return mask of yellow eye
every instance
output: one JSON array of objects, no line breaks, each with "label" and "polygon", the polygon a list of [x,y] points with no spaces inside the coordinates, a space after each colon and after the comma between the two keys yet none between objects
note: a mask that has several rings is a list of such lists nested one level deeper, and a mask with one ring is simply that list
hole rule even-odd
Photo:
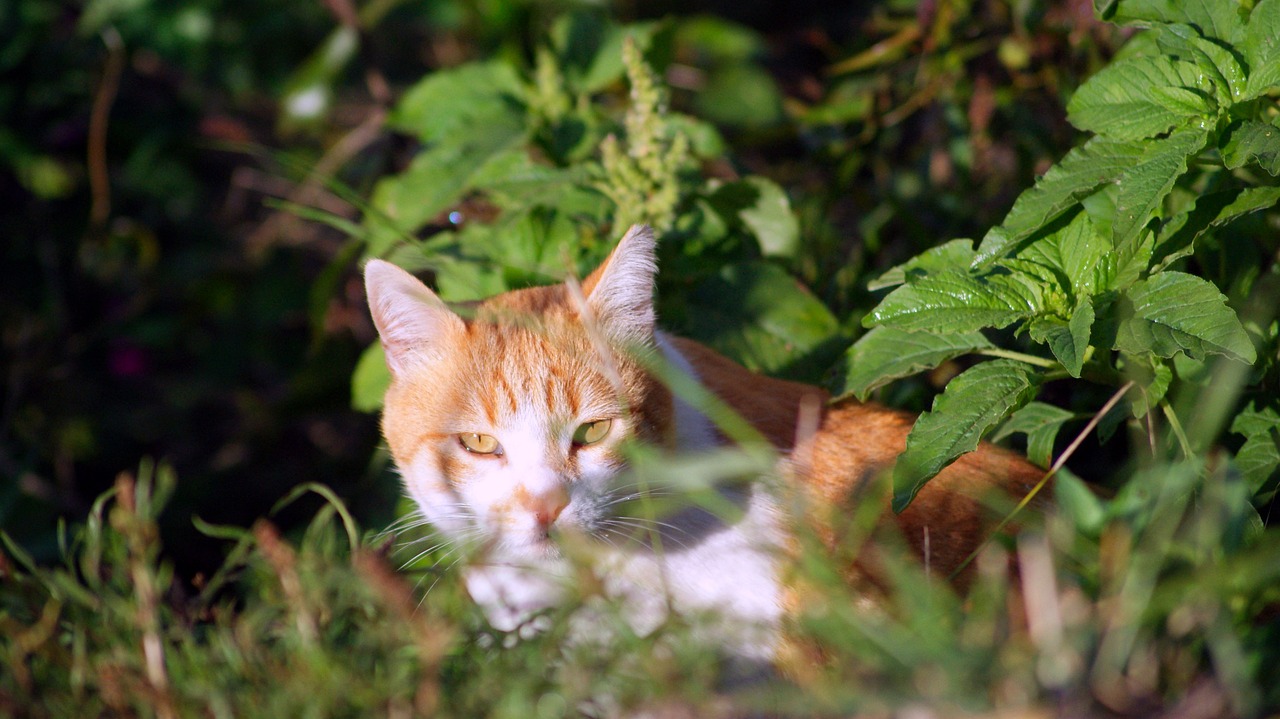
[{"label": "yellow eye", "polygon": [[611,428],[612,420],[608,419],[604,419],[582,424],[575,432],[573,439],[574,444],[581,446],[594,444],[605,438],[608,434]]},{"label": "yellow eye", "polygon": [[461,444],[468,452],[485,455],[491,455],[499,452],[500,446],[497,440],[491,435],[476,433],[460,433],[458,437]]}]

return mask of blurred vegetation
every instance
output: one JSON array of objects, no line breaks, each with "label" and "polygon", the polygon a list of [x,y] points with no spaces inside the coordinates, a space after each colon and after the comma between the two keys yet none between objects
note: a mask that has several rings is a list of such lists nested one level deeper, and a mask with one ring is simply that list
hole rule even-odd
[{"label": "blurred vegetation", "polygon": [[[196,715],[595,716],[642,708],[659,716],[886,715],[894,712],[1253,716],[1280,710],[1280,542],[1271,526],[1280,457],[1276,298],[1276,54],[1277,0],[1241,3],[1243,14],[1201,3],[1186,11],[1144,1],[955,0],[793,5],[782,15],[770,3],[373,2],[182,3],[18,0],[0,7],[0,213],[4,387],[0,418],[0,653],[0,713],[17,716]],[[429,278],[447,300],[463,300],[588,271],[630,221],[650,221],[662,235],[659,310],[664,325],[763,370],[931,414],[934,444],[955,448],[993,429],[1046,465],[1065,461],[1054,490],[1061,511],[1015,547],[990,547],[965,599],[903,557],[880,608],[853,601],[827,551],[805,551],[795,579],[824,597],[790,629],[824,658],[754,687],[718,683],[718,660],[683,620],[600,648],[563,641],[581,604],[609,617],[584,566],[581,597],[554,614],[551,631],[523,640],[488,630],[428,536],[390,548],[398,485],[377,445],[375,410],[385,378],[356,270],[361,257],[384,256]],[[1184,131],[1201,133],[1181,150],[1134,221],[1122,221],[1130,173]],[[969,303],[935,302],[939,274],[992,288],[1019,276],[1026,306],[998,305],[966,284]],[[1104,146],[1123,159],[1075,184],[1061,180],[1071,160]],[[1029,627],[1011,621],[1004,553],[1020,563]],[[900,502],[930,476],[927,465],[894,477]],[[870,534],[871,515],[851,518],[849,553]],[[961,327],[954,318],[977,306],[1006,312]],[[1107,114],[1118,97],[1139,106],[1128,125]],[[1208,322],[1178,312],[1180,301],[1210,308]],[[920,308],[941,309],[946,322],[917,322]],[[1106,488],[1097,498],[1075,476]]]}]

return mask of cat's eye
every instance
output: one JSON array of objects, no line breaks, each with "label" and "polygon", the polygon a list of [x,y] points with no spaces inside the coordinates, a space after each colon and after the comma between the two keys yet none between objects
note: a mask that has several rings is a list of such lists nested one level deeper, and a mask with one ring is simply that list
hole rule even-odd
[{"label": "cat's eye", "polygon": [[466,451],[476,454],[489,455],[498,453],[500,449],[500,445],[494,436],[478,433],[460,433],[458,436],[460,442]]},{"label": "cat's eye", "polygon": [[611,428],[612,420],[608,419],[604,419],[585,423],[579,426],[575,432],[573,439],[574,444],[581,446],[594,444],[605,438],[608,434]]}]

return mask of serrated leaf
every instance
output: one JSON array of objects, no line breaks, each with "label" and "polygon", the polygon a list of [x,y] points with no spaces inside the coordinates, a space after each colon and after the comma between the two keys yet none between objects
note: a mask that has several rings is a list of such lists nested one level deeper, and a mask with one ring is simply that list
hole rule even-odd
[{"label": "serrated leaf", "polygon": [[1265,171],[1274,176],[1280,176],[1280,126],[1256,121],[1248,121],[1231,131],[1228,139],[1222,150],[1222,157],[1227,169],[1236,169],[1250,163],[1256,163]]},{"label": "serrated leaf", "polygon": [[1037,465],[1048,468],[1052,462],[1053,449],[1057,434],[1063,424],[1076,418],[1074,413],[1056,406],[1040,402],[1032,402],[1013,413],[992,436],[991,441],[997,442],[1015,433],[1024,433],[1028,439],[1028,458]]},{"label": "serrated leaf", "polygon": [[431,73],[408,90],[388,116],[388,125],[415,135],[424,142],[437,142],[459,135],[483,130],[488,121],[522,115],[524,89],[516,70],[508,63],[500,61],[470,63]]},{"label": "serrated leaf", "polygon": [[1242,46],[1246,62],[1249,66],[1249,76],[1246,89],[1241,100],[1249,100],[1260,96],[1280,85],[1280,0],[1261,0],[1254,8],[1250,16]]},{"label": "serrated leaf", "polygon": [[1280,465],[1280,412],[1271,407],[1259,408],[1252,403],[1232,421],[1231,431],[1245,436],[1245,442],[1235,457],[1235,464],[1240,470],[1253,493],[1260,491],[1275,474]]},{"label": "serrated leaf", "polygon": [[799,224],[791,209],[789,200],[784,190],[771,180],[760,176],[749,176],[744,181],[757,191],[755,203],[741,211],[739,215],[755,236],[764,255],[790,258],[794,255],[799,244]]},{"label": "serrated leaf", "polygon": [[1045,319],[1035,321],[1031,324],[1030,333],[1033,339],[1046,343],[1055,356],[1071,376],[1079,378],[1090,339],[1090,332],[1095,316],[1091,298],[1083,297],[1077,306],[1068,322]]},{"label": "serrated leaf", "polygon": [[1052,233],[1036,239],[1018,254],[1019,258],[1043,264],[1061,274],[1065,289],[1070,289],[1073,299],[1092,294],[1096,289],[1105,289],[1096,286],[1098,278],[1098,266],[1107,256],[1111,249],[1110,241],[1096,232],[1090,214],[1080,211],[1066,224]]},{"label": "serrated leaf", "polygon": [[1162,270],[1177,260],[1192,253],[1197,239],[1211,229],[1225,225],[1244,215],[1273,207],[1280,201],[1280,187],[1263,187],[1238,188],[1205,194],[1198,197],[1190,209],[1174,217],[1162,227],[1154,249],[1155,270]]},{"label": "serrated leaf", "polygon": [[957,239],[929,249],[905,262],[890,269],[868,283],[868,290],[873,291],[896,286],[924,276],[946,270],[961,270],[967,268],[973,260],[974,252],[972,240],[966,239]]},{"label": "serrated leaf", "polygon": [[1121,254],[1127,250],[1127,246],[1139,240],[1140,234],[1154,213],[1161,205],[1178,178],[1187,172],[1189,159],[1203,149],[1207,140],[1207,133],[1203,129],[1181,132],[1159,140],[1151,141],[1139,164],[1124,172],[1119,179],[1119,190],[1113,227],[1113,245]]},{"label": "serrated leaf", "polygon": [[1072,97],[1067,106],[1069,121],[1078,128],[1119,140],[1137,140],[1162,134],[1194,117],[1208,115],[1214,109],[1205,96],[1194,91],[1201,84],[1209,85],[1206,89],[1212,92],[1212,84],[1205,81],[1205,72],[1194,63],[1161,56],[1135,58],[1111,64],[1087,80]]},{"label": "serrated leaf", "polygon": [[926,483],[956,458],[976,448],[983,435],[1033,398],[1038,388],[1037,370],[1029,365],[1014,360],[999,359],[979,364],[953,378],[942,394],[935,399],[932,409],[919,417],[908,436],[905,450],[895,464],[893,476],[893,508],[895,512],[902,512]]},{"label": "serrated leaf", "polygon": [[1220,354],[1251,364],[1256,360],[1256,353],[1236,315],[1226,304],[1226,299],[1213,284],[1198,277],[1178,272],[1163,272],[1134,284],[1118,304],[1118,324],[1116,330],[1115,349],[1137,355],[1148,352],[1167,358],[1180,351],[1198,360],[1209,353]]},{"label": "serrated leaf", "polygon": [[863,321],[866,326],[882,324],[904,330],[949,333],[971,332],[988,327],[1002,328],[1015,321],[1033,315],[1039,308],[1040,300],[1035,289],[1018,281],[1016,277],[1009,275],[973,275],[966,271],[949,270],[926,276],[917,282],[899,287],[889,294]]},{"label": "serrated leaf", "polygon": [[1223,106],[1229,106],[1244,95],[1247,84],[1247,74],[1230,50],[1203,37],[1191,26],[1180,24],[1163,27],[1158,34],[1158,47],[1165,53],[1195,63],[1212,76],[1217,102]]},{"label": "serrated leaf", "polygon": [[351,386],[351,407],[357,411],[364,412],[375,412],[382,407],[384,395],[390,384],[391,376],[386,364],[384,351],[381,342],[375,341],[363,351],[352,373]]},{"label": "serrated leaf", "polygon": [[1126,289],[1138,280],[1149,268],[1154,248],[1154,233],[1144,229],[1137,241],[1119,249],[1107,258],[1109,267],[1108,276],[1105,286],[1115,289]]},{"label": "serrated leaf", "polygon": [[994,229],[984,238],[972,263],[974,267],[985,266],[996,259],[1017,249],[1020,243],[1102,185],[1116,181],[1143,159],[1146,143],[1119,141],[1102,137],[1094,137],[1081,146],[1072,150],[1059,162],[1048,170],[1034,185],[1019,196],[1000,227]]},{"label": "serrated leaf", "polygon": [[985,349],[993,346],[981,333],[939,334],[924,332],[909,332],[889,327],[876,327],[864,334],[846,353],[841,363],[842,371],[835,393],[839,398],[852,394],[863,400],[874,390],[896,379],[934,368],[949,360],[978,349]]},{"label": "serrated leaf", "polygon": [[1135,24],[1145,26],[1155,23],[1165,24],[1184,23],[1195,26],[1203,35],[1235,44],[1244,36],[1244,23],[1241,16],[1241,7],[1238,0],[1117,0],[1112,7],[1111,12],[1103,15],[1104,19],[1120,24]]}]

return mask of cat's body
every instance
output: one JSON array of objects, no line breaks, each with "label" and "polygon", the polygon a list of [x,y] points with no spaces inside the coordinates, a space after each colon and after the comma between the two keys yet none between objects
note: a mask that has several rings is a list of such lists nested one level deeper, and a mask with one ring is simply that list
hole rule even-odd
[{"label": "cat's body", "polygon": [[[653,307],[654,246],[648,228],[633,228],[602,267],[583,282],[509,292],[469,308],[466,321],[447,308],[417,280],[390,264],[373,260],[365,271],[370,304],[394,377],[385,402],[383,430],[411,497],[436,528],[456,541],[477,541],[484,549],[465,573],[468,591],[499,629],[513,629],[533,613],[556,603],[574,574],[555,537],[561,533],[588,537],[604,592],[623,600],[633,626],[644,632],[670,611],[711,612],[720,617],[710,632],[733,655],[767,661],[777,652],[780,620],[796,603],[782,570],[792,537],[786,512],[795,496],[836,512],[859,500],[863,490],[903,449],[911,417],[876,405],[847,401],[830,407],[818,388],[756,375],[704,346],[656,331]],[[721,499],[736,510],[722,517],[694,505],[678,509],[656,522],[617,513],[642,493],[627,475],[622,443],[635,440],[684,453],[712,449],[726,442],[707,418],[656,380],[637,357],[647,356],[692,376],[748,422],[779,451],[787,487],[781,492],[759,483],[731,483],[717,489]],[[939,573],[949,573],[982,542],[990,522],[976,498],[995,490],[1021,497],[1040,477],[1039,471],[1018,456],[984,444],[937,476],[896,520],[906,538]],[[839,529],[821,521],[815,529],[833,541]],[[850,574],[867,572],[859,559]]]}]

